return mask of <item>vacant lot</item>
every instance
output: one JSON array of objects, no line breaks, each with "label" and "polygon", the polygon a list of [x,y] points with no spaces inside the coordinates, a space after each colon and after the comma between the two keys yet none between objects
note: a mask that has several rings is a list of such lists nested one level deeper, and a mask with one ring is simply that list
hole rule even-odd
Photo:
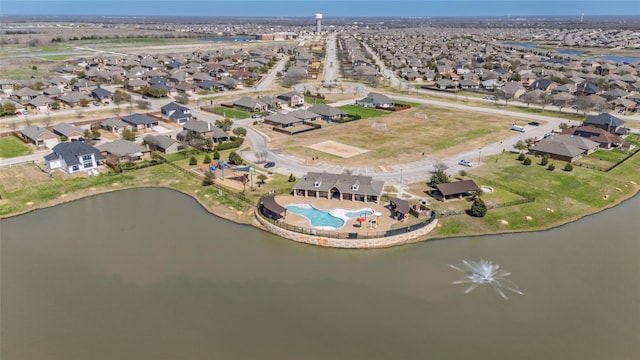
[{"label": "vacant lot", "polygon": [[[298,135],[291,136],[272,131],[270,126],[259,125],[258,129],[266,133],[271,139],[269,146],[274,149],[282,149],[302,157],[320,156],[320,160],[329,160],[337,164],[355,166],[381,166],[410,162],[427,156],[440,159],[496,142],[510,134],[508,125],[515,121],[512,117],[500,116],[459,111],[422,105],[411,109],[392,113],[384,112],[384,116],[368,118],[341,124],[334,123],[330,124],[323,123],[323,128]],[[326,140],[330,140],[368,150],[368,152],[346,159],[306,148],[308,146]],[[428,120],[414,117],[416,112],[428,115]],[[382,125],[386,125],[386,131]]]}]

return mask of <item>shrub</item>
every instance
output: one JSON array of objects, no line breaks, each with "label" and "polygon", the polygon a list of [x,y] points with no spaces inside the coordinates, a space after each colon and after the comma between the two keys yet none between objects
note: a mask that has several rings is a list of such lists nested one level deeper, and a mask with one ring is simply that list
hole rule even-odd
[{"label": "shrub", "polygon": [[211,156],[208,154],[207,153],[204,157],[203,162],[205,164],[210,164],[212,161]]},{"label": "shrub", "polygon": [[242,140],[244,139],[240,138],[233,141],[229,141],[218,145],[216,146],[216,150],[219,151],[231,149],[240,147],[244,141]]},{"label": "shrub", "polygon": [[517,159],[520,161],[524,161],[525,159],[525,155],[522,153],[520,153]]},{"label": "shrub", "polygon": [[191,156],[190,160],[189,161],[189,165],[193,166],[198,164],[196,163],[198,162],[196,157],[195,156]]},{"label": "shrub", "polygon": [[209,171],[207,171],[202,182],[202,186],[209,186],[214,184],[214,176],[213,172]]},{"label": "shrub", "polygon": [[292,173],[290,173],[289,177],[288,182],[295,182],[296,180],[296,178],[294,177]]},{"label": "shrub", "polygon": [[523,162],[523,164],[527,166],[531,165],[532,161],[530,157],[526,157]]},{"label": "shrub", "polygon": [[450,181],[448,175],[442,170],[438,169],[432,176],[429,182],[429,185],[433,186],[438,184],[449,183]]},{"label": "shrub", "polygon": [[213,159],[215,160],[219,160],[220,158],[220,153],[217,151],[216,150],[213,154]]},{"label": "shrub", "polygon": [[547,168],[547,170],[551,171],[555,170],[555,165],[554,163],[550,163]]},{"label": "shrub", "polygon": [[550,155],[546,154],[542,157],[540,164],[542,166],[546,166],[548,164],[549,160],[549,156]]},{"label": "shrub", "polygon": [[473,202],[470,210],[470,214],[475,217],[483,217],[485,216],[487,212],[487,208],[485,203],[484,202],[480,197],[476,197]]},{"label": "shrub", "polygon": [[243,162],[243,160],[241,156],[234,151],[232,151],[229,155],[229,163],[235,165],[241,165]]},{"label": "shrub", "polygon": [[461,169],[460,171],[459,169],[458,175],[462,177],[467,176],[467,171],[463,169]]},{"label": "shrub", "polygon": [[567,163],[564,168],[565,171],[570,172],[572,171],[574,167],[571,163]]}]

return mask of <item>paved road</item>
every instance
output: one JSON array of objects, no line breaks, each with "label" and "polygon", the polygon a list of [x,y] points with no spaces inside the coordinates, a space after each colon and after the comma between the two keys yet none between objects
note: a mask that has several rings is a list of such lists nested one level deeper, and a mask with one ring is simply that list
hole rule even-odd
[{"label": "paved road", "polygon": [[338,61],[336,53],[336,37],[335,33],[330,33],[326,41],[326,55],[324,65],[324,80],[325,84],[335,83],[338,79],[337,72],[337,67]]}]

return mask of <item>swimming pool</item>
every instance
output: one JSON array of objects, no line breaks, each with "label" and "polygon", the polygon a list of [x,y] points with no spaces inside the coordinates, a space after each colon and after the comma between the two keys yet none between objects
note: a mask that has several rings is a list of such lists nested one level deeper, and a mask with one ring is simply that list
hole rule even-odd
[{"label": "swimming pool", "polygon": [[286,206],[287,210],[293,213],[306,217],[309,221],[312,227],[324,230],[335,230],[341,228],[347,220],[359,217],[360,216],[370,216],[374,214],[374,210],[371,208],[364,208],[356,210],[341,209],[339,208],[328,211],[317,209],[311,205],[306,203],[298,203],[294,204],[290,204]]}]

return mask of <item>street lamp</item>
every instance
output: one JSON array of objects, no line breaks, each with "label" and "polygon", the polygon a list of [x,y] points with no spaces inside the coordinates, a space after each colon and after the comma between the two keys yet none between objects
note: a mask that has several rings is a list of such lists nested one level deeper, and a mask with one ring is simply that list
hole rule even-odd
[{"label": "street lamp", "polygon": [[481,151],[479,151],[478,161],[478,165],[480,165],[481,155]]},{"label": "street lamp", "polygon": [[402,185],[403,181],[403,170],[401,167],[400,172],[401,173],[400,176],[401,174],[400,178],[400,182]]}]

